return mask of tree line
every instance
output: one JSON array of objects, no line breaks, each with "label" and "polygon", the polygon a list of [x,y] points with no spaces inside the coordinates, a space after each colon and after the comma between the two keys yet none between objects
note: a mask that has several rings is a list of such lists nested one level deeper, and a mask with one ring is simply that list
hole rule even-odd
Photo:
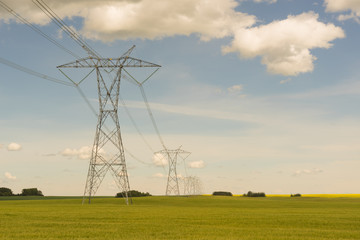
[{"label": "tree line", "polygon": [[[243,196],[246,197],[266,197],[266,194],[263,192],[256,192],[248,191],[248,193],[244,193]],[[216,196],[232,196],[234,195],[230,192],[222,191],[216,191],[211,195]]]},{"label": "tree line", "polygon": [[44,196],[42,192],[36,188],[32,188],[22,189],[22,192],[18,194],[14,194],[12,190],[10,188],[2,187],[0,189],[0,196]]}]

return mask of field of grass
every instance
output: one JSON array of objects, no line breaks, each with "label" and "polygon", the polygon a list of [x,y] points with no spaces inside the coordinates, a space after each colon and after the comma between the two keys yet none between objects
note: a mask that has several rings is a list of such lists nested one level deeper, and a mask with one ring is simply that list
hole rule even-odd
[{"label": "field of grass", "polygon": [[95,198],[91,205],[81,205],[81,198],[65,198],[57,197],[28,200],[0,200],[0,240],[27,239],[102,239],[228,239],[251,240],[311,240],[360,239],[360,198],[331,198],[309,197],[290,198],[278,197],[256,198],[199,196],[201,197],[155,197],[133,198],[134,204],[130,206],[126,206],[123,199],[107,198]]}]

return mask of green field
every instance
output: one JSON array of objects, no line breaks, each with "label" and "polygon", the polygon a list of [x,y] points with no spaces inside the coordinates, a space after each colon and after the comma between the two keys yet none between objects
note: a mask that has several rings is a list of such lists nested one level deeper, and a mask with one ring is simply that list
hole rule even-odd
[{"label": "green field", "polygon": [[293,198],[279,197],[255,198],[233,197],[217,197],[202,196],[198,197],[154,197],[134,198],[134,205],[126,206],[123,199],[107,198],[95,198],[92,204],[81,205],[81,198],[35,198],[38,200],[8,200],[0,197],[0,240],[17,239],[159,239],[242,239],[251,240],[272,239],[276,240],[289,239],[313,240],[332,239],[360,239],[360,198],[328,198],[306,197]]}]

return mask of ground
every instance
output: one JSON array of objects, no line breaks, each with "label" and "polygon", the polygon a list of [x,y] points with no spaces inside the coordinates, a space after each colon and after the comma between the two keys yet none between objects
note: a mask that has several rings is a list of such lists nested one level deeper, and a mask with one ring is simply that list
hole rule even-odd
[{"label": "ground", "polygon": [[81,204],[81,198],[51,197],[37,198],[30,200],[7,200],[10,198],[0,198],[0,240],[30,239],[219,239],[268,240],[297,239],[301,240],[346,239],[360,239],[360,198],[355,196],[351,197],[334,197],[330,198],[318,197],[300,197],[296,198],[284,197],[249,198],[241,197],[215,197],[209,196],[187,197],[145,197],[133,199],[133,205],[127,206],[122,198],[95,198],[91,204]]}]

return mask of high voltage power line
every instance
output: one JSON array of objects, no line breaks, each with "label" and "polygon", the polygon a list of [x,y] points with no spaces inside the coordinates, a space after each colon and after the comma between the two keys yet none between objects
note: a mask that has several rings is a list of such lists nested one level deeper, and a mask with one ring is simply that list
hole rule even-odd
[{"label": "high voltage power line", "polygon": [[6,4],[4,2],[0,1],[0,6],[2,7],[10,13],[20,21],[25,24],[33,30],[55,45],[64,51],[68,53],[77,59],[80,58],[79,56],[65,47],[57,41],[42,31],[37,27],[24,18],[18,13],[16,12],[12,9]]},{"label": "high voltage power line", "polygon": [[49,17],[57,26],[61,29],[72,39],[81,47],[91,56],[98,57],[99,59],[100,55],[90,46],[77,34],[75,30],[68,26],[66,24],[55,12],[51,10],[51,9],[44,1],[40,0],[33,0],[33,3]]},{"label": "high voltage power line", "polygon": [[[170,161],[172,151],[179,152],[180,148],[176,150],[168,150],[164,142],[157,125],[148,101],[146,95],[143,85],[146,81],[154,75],[159,68],[154,71],[143,81],[139,81],[132,76],[124,67],[125,62],[132,67],[142,67],[143,64],[151,64],[138,59],[129,57],[135,46],[131,48],[120,57],[116,63],[110,59],[105,59],[80,37],[74,29],[70,27],[42,0],[32,0],[33,3],[59,27],[64,32],[81,47],[85,50],[90,57],[81,59],[78,55],[74,53],[43,32],[9,7],[0,0],[0,6],[4,8],[16,18],[46,39],[64,51],[70,54],[77,59],[76,64],[71,63],[71,67],[92,67],[92,63],[97,62],[98,65],[86,76],[78,82],[74,81],[59,69],[71,82],[71,83],[48,76],[19,65],[0,57],[0,62],[13,68],[50,81],[65,85],[75,87],[95,116],[99,118],[100,122],[103,117],[105,120],[106,116],[99,116],[105,113],[103,108],[100,104],[100,115],[95,110],[79,86],[96,68],[99,85],[99,78],[103,80],[98,69],[99,65],[109,69],[104,72],[114,81],[110,86],[102,85],[102,90],[110,94],[116,86],[115,81],[120,81],[121,77],[138,86],[145,104],[147,111],[160,142],[164,149],[162,153],[166,154]],[[153,152],[154,151],[141,132],[127,107],[125,101],[121,98],[119,90],[117,93],[116,101],[117,105],[119,99],[124,107],[125,111],[136,130],[148,148]],[[125,190],[129,189],[126,167],[120,173],[127,176],[119,179],[119,186],[123,187]],[[111,117],[118,120],[117,110],[110,96],[104,98],[100,96],[100,89],[99,92],[99,105],[102,100],[109,101],[113,104],[116,115]],[[110,140],[113,131],[109,131],[108,135],[98,127],[99,131]],[[136,160],[144,164],[148,164],[136,157],[125,149],[128,154]],[[120,66],[120,69],[115,77],[111,77],[111,73]],[[91,195],[95,193],[97,188],[93,191],[91,185],[88,191],[90,200]],[[169,177],[174,175],[169,164]],[[99,170],[103,177],[106,172],[102,169]],[[115,171],[111,165],[114,161],[109,164],[111,170]],[[125,71],[126,75],[121,75],[121,70]],[[117,173],[113,172],[114,177],[118,177]],[[187,176],[185,162],[184,160],[185,172]],[[84,65],[78,65],[79,62],[86,64]],[[123,167],[125,164],[125,160],[122,160]],[[98,147],[95,140],[94,146]],[[121,138],[119,139],[122,147]],[[172,165],[173,169],[174,166],[175,161]],[[135,63],[138,65],[131,66]],[[163,163],[162,168],[165,170]],[[102,182],[102,177],[99,184]],[[103,127],[108,130],[106,126]],[[64,67],[65,65],[59,66]],[[90,167],[89,172],[90,175]]]},{"label": "high voltage power line", "polygon": [[0,63],[1,63],[10,67],[18,70],[43,79],[67,86],[76,87],[74,84],[58,79],[44,74],[38,72],[25,67],[0,57]]},{"label": "high voltage power line", "polygon": [[[60,70],[67,79],[71,81],[71,83],[43,74],[20,65],[10,61],[3,58],[0,58],[1,63],[18,70],[44,79],[50,81],[64,85],[75,87],[89,108],[96,117],[98,116],[97,112],[91,104],[82,90],[79,85],[93,72],[93,70],[86,76],[80,81],[76,83],[63,72]],[[100,55],[94,50],[83,40],[80,37],[76,32],[65,24],[59,17],[55,12],[53,12],[45,2],[36,0],[32,2],[39,7],[49,18],[55,22],[57,26],[63,30],[68,35],[80,46],[93,56],[100,57]],[[51,37],[47,34],[42,31],[37,27],[24,18],[18,13],[6,4],[0,0],[0,6],[2,7],[10,13],[20,21],[25,24],[37,33],[49,41],[62,50],[68,53],[77,59],[82,58],[76,54]],[[150,145],[146,140],[143,135],[140,131],[135,121],[127,107],[125,101],[121,98],[121,102],[128,116],[135,128],[138,133],[149,149],[154,152],[153,148]],[[136,160],[144,164],[148,164],[136,157],[127,150],[127,152]],[[124,55],[129,54],[133,51],[134,47],[133,47],[123,54]],[[138,85],[132,81],[128,78],[123,78],[136,85]],[[153,122],[153,116],[152,119]]]}]

